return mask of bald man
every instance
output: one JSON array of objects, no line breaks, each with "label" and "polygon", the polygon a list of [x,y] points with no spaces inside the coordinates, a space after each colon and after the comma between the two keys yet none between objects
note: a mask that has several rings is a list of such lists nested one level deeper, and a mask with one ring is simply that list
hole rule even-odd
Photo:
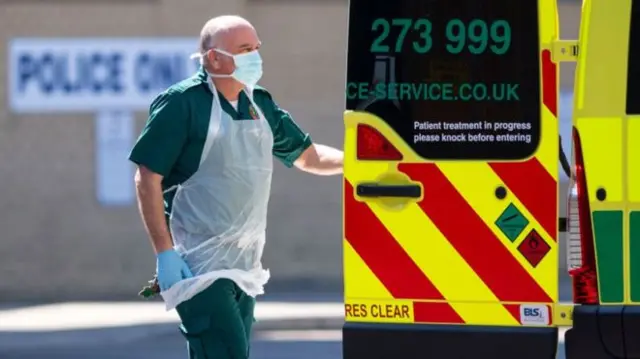
[{"label": "bald man", "polygon": [[221,16],[207,21],[201,32],[198,56],[203,67],[196,74],[172,86],[157,96],[150,106],[149,118],[129,157],[138,167],[135,178],[140,212],[157,258],[157,278],[167,309],[176,308],[182,322],[181,329],[187,339],[190,359],[237,359],[248,358],[255,297],[263,293],[269,274],[261,265],[274,156],[287,166],[318,175],[336,175],[342,173],[343,153],[336,149],[316,143],[296,124],[288,112],[279,107],[267,90],[257,85],[262,75],[262,60],[258,52],[261,43],[253,26],[245,19],[235,16]]}]

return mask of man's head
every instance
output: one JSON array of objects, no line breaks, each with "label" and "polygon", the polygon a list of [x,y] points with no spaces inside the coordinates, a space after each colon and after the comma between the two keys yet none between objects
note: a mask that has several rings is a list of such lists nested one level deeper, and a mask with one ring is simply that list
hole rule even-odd
[{"label": "man's head", "polygon": [[203,63],[208,72],[214,75],[232,75],[236,69],[236,65],[233,55],[246,54],[258,50],[261,44],[255,29],[247,20],[238,16],[226,15],[213,18],[207,22],[201,30],[200,39],[200,52],[203,57]]}]

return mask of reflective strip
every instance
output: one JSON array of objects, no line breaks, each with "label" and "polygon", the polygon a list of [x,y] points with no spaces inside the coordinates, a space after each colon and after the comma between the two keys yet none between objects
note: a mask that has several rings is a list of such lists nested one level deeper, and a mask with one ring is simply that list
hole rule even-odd
[{"label": "reflective strip", "polygon": [[[546,171],[537,158],[534,157],[527,161],[514,163],[491,163],[490,166],[506,185],[508,190],[515,195],[542,226],[551,239],[555,240],[558,220],[557,213],[557,183],[553,177]],[[559,160],[555,158],[555,163]]]},{"label": "reflective strip", "polygon": [[[557,300],[558,245],[550,235],[544,235],[545,231],[537,220],[513,193],[509,193],[504,200],[497,199],[491,189],[500,186],[506,186],[490,167],[484,163],[463,164],[449,163],[438,165],[443,173],[496,236],[504,247],[542,288],[552,302]],[[519,210],[529,223],[513,243],[503,234],[496,224],[496,220],[510,203]],[[536,230],[544,239],[551,248],[539,264],[534,269],[517,249],[532,229]],[[555,185],[553,193],[540,192],[538,200],[545,205],[535,204],[542,209],[554,213],[556,208],[555,201]],[[474,173],[473,181],[469,180],[468,173]],[[499,272],[494,276],[502,277]],[[548,200],[543,196],[552,196]],[[537,184],[533,193],[538,190]],[[527,190],[532,193],[531,186]]]},{"label": "reflective strip", "polygon": [[[345,238],[355,251],[394,298],[403,299],[437,299],[444,300],[443,296],[433,284],[408,255],[365,203],[356,201],[353,195],[353,186],[345,179],[344,186],[344,192]],[[451,306],[447,305],[441,310],[441,320],[450,323],[463,323],[462,318],[455,312]]]},{"label": "reflective strip", "polygon": [[[442,311],[446,309],[447,303],[432,301],[421,301],[399,300],[395,299],[387,300],[349,298],[345,300],[345,321],[349,322],[370,323],[388,323],[405,324],[410,323],[433,324],[461,324],[454,322],[447,322],[441,315]],[[513,321],[508,325],[517,325],[521,324],[529,326],[548,326],[554,323],[551,305],[505,304],[505,307]],[[464,303],[467,311],[484,312],[491,303],[470,303]]]},{"label": "reflective strip", "polygon": [[629,240],[630,244],[629,249],[630,265],[629,274],[630,278],[629,282],[630,288],[630,300],[636,303],[640,302],[640,211],[630,211],[628,219],[629,219]]},{"label": "reflective strip", "polygon": [[602,304],[620,304],[624,302],[624,281],[623,242],[624,238],[623,229],[623,210],[617,211],[593,211],[592,213],[595,242],[595,252],[597,268],[599,297]]},{"label": "reflective strip", "polygon": [[402,164],[398,167],[414,180],[424,183],[429,190],[420,206],[458,252],[484,281],[499,299],[506,302],[552,302],[550,297],[514,257],[508,249],[504,247],[494,232],[490,229],[461,195],[436,165],[428,164]]},{"label": "reflective strip", "polygon": [[343,243],[343,260],[345,264],[344,273],[345,297],[357,297],[363,293],[367,293],[369,297],[389,300],[393,299],[393,297],[349,243],[346,239]]},{"label": "reflective strip", "polygon": [[640,204],[640,164],[640,137],[640,117],[627,117],[627,133],[628,137],[627,144],[627,171],[628,201],[633,203]]},{"label": "reflective strip", "polygon": [[[361,322],[399,323],[412,323],[415,321],[414,310],[414,305],[412,301],[406,300],[386,300],[354,299],[350,298],[345,301],[345,317],[346,321]],[[433,320],[439,316],[439,313],[429,313],[429,319]]]},{"label": "reflective strip", "polygon": [[542,88],[542,101],[544,106],[549,109],[553,115],[557,117],[558,111],[558,97],[557,90],[558,86],[557,82],[558,72],[557,65],[552,60],[551,52],[548,48],[542,51],[541,58]]},{"label": "reflective strip", "polygon": [[[622,118],[578,118],[577,123],[581,141],[587,180],[591,210],[597,210],[599,205],[612,206],[623,201],[623,153],[622,142],[623,122]],[[602,202],[596,199],[596,191],[601,188],[606,188],[606,201]]]},{"label": "reflective strip", "polygon": [[[557,182],[559,171],[559,151],[560,149],[558,140],[554,141],[541,141],[535,155],[540,164],[553,179]],[[543,139],[550,138],[559,138],[558,119],[546,106],[542,106],[541,135]],[[571,155],[571,148],[569,147],[564,149],[567,155]],[[569,138],[572,136],[569,133]]]},{"label": "reflective strip", "polygon": [[[466,323],[482,323],[493,322],[503,324],[516,324],[510,314],[504,308],[493,293],[438,229],[417,204],[410,204],[400,211],[389,211],[380,204],[370,203],[369,206],[374,214],[393,235],[395,239],[406,252],[410,258],[429,279]],[[480,311],[475,310],[464,303],[472,300],[489,303]],[[438,299],[422,297],[418,299]]]}]

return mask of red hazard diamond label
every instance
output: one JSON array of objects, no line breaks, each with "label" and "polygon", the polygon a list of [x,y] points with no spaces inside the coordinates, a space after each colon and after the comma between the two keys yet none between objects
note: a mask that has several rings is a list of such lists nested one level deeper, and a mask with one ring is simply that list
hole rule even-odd
[{"label": "red hazard diamond label", "polygon": [[533,228],[518,247],[518,250],[533,267],[536,267],[548,253],[551,248],[541,236]]}]

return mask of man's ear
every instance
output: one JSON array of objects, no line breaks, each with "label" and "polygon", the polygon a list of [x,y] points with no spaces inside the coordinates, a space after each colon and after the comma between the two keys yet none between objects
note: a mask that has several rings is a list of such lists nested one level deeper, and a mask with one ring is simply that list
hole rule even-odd
[{"label": "man's ear", "polygon": [[217,54],[216,55],[215,51],[208,51],[205,56],[207,56],[208,63],[214,68],[212,69],[220,69],[221,66],[219,62]]}]

